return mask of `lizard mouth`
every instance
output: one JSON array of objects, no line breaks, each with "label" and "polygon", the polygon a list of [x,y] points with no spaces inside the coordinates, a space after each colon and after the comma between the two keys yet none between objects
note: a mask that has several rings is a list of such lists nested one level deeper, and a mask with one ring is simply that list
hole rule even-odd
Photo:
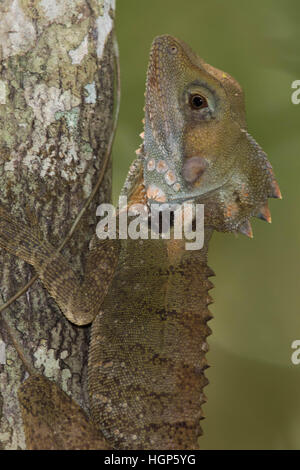
[{"label": "lizard mouth", "polygon": [[[183,126],[183,121],[177,98],[177,90],[175,81],[170,79],[170,70],[174,69],[174,57],[172,50],[176,44],[175,39],[168,36],[161,36],[156,38],[153,42],[150,53],[150,59],[147,73],[145,117],[145,134],[148,138],[145,142],[146,152],[153,150],[151,147],[155,146],[159,151],[163,158],[175,153],[178,148],[179,144],[179,138],[177,128]],[[151,143],[149,143],[149,136],[151,137]]]},{"label": "lizard mouth", "polygon": [[173,203],[179,203],[179,204],[183,203],[187,201],[192,201],[201,204],[202,199],[206,198],[208,196],[212,195],[217,192],[224,187],[230,178],[230,175],[227,180],[220,185],[214,188],[203,193],[198,194],[194,192],[188,193],[184,195],[175,197],[170,197],[170,201]]}]

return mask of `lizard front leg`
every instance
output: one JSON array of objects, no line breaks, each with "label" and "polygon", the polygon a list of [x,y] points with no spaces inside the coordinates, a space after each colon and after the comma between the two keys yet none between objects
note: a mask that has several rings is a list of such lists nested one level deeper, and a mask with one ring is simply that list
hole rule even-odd
[{"label": "lizard front leg", "polygon": [[99,241],[96,237],[87,259],[84,279],[82,283],[62,254],[58,253],[56,249],[49,243],[42,239],[36,227],[31,227],[17,221],[1,206],[0,211],[0,247],[28,262],[35,268],[42,282],[50,294],[55,300],[68,320],[77,325],[84,325],[92,322],[99,310],[113,276],[119,255],[119,244],[117,240],[107,240]]},{"label": "lizard front leg", "polygon": [[[113,275],[119,256],[119,243],[115,240],[99,241],[96,235],[92,241],[92,246],[87,259],[85,277],[82,283],[63,256],[57,252],[53,246],[42,238],[36,226],[30,227],[15,220],[4,208],[0,208],[0,246],[34,266],[40,278],[67,318],[73,323],[80,325],[90,323],[96,315],[104,298]],[[40,375],[33,374],[21,386],[18,393],[20,405],[22,412],[27,449],[67,450],[72,449],[107,449],[107,443],[102,435],[88,418],[78,404],[58,387],[55,383]]]}]

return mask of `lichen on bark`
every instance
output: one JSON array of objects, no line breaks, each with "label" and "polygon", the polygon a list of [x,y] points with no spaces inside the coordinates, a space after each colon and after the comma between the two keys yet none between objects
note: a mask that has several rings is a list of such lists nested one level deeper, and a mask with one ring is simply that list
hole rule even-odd
[{"label": "lichen on bark", "polygon": [[[114,68],[112,35],[114,8],[114,0],[93,1],[31,0],[4,0],[0,5],[0,176],[1,191],[0,203],[22,220],[27,220],[27,207],[36,213],[41,233],[55,246],[59,246],[94,186],[102,164],[112,127],[114,84]],[[46,376],[53,379],[83,407],[87,409],[86,377],[87,369],[88,328],[74,327],[66,320],[38,280],[28,291],[5,311],[0,319],[0,339],[5,345],[5,364],[0,363],[0,437],[1,447],[5,449],[26,448],[17,398],[17,389],[26,376],[25,370],[11,342],[8,332],[9,325],[15,330],[33,365]],[[96,228],[96,207],[101,201],[110,199],[111,182],[109,165],[101,190],[92,203],[64,252],[75,268],[81,272],[90,239]],[[1,299],[6,301],[35,274],[29,265],[1,251]]]}]

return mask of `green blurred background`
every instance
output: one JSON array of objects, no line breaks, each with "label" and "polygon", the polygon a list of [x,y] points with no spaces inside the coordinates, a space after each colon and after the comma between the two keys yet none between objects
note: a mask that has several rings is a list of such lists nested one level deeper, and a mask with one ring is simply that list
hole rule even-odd
[{"label": "green blurred background", "polygon": [[209,338],[210,348],[208,358],[211,368],[206,372],[211,384],[204,390],[209,399],[204,408],[206,419],[202,423],[204,434],[200,442],[203,449],[300,449],[300,367],[291,363],[291,342],[300,338],[300,296],[299,275],[300,271],[299,238],[300,224],[298,212],[299,199],[300,139],[300,106],[291,103],[291,83],[300,77],[299,57],[300,47],[300,0],[212,0],[208,1],[196,0],[117,0],[117,29],[120,51],[122,90],[121,114],[113,154],[113,188],[115,202],[140,140],[138,136],[142,129],[145,78],[150,44],[156,35],[168,33],[181,38],[209,63],[233,75],[242,85],[246,94],[247,113],[249,130],[268,154],[281,188],[283,200],[270,200],[273,224],[253,220],[254,240],[215,232],[210,245],[209,263],[218,276],[214,280],[215,288],[212,292],[215,302],[211,307],[214,317],[210,324],[214,334]]}]

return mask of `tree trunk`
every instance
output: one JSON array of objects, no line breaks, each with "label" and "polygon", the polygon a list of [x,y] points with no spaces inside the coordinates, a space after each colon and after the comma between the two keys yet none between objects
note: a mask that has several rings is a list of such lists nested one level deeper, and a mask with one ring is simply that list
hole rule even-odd
[{"label": "tree trunk", "polygon": [[[29,221],[27,207],[36,213],[41,233],[56,247],[60,245],[94,186],[102,164],[112,128],[114,75],[113,44],[112,35],[114,8],[114,0],[1,0],[0,8],[0,203],[21,220]],[[27,374],[9,336],[11,329],[27,353],[33,366],[45,376],[54,380],[86,410],[87,404],[87,360],[89,329],[75,327],[65,319],[40,282],[36,281],[27,292],[3,312],[0,323],[0,446],[4,449],[25,449],[25,442],[17,396],[18,387]],[[92,202],[63,253],[81,273],[91,236],[95,233],[96,207],[102,201],[109,201],[111,193],[110,164],[101,189]],[[32,267],[2,251],[0,263],[1,297],[4,303],[35,274]]]}]

